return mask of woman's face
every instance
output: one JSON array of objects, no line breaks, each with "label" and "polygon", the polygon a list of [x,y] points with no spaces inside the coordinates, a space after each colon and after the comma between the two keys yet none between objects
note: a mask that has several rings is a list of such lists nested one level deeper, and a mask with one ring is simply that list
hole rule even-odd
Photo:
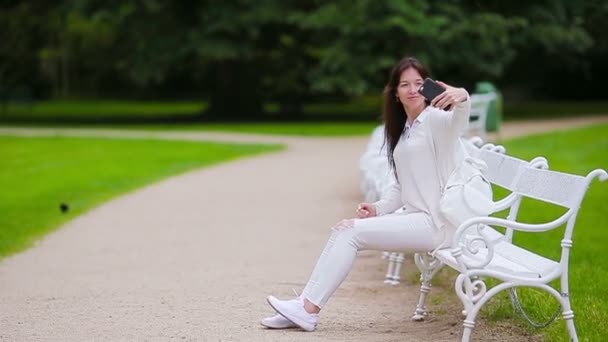
[{"label": "woman's face", "polygon": [[420,106],[424,106],[425,100],[423,96],[418,93],[418,90],[424,81],[418,71],[414,68],[411,67],[404,70],[401,75],[397,88],[397,94],[401,103],[407,107],[411,108],[415,108]]}]

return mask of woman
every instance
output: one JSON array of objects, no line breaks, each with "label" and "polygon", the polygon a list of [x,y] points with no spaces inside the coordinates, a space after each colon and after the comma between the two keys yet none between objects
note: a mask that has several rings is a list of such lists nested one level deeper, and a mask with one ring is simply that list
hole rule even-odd
[{"label": "woman", "polygon": [[[397,180],[385,197],[374,203],[361,203],[357,210],[357,219],[343,220],[334,226],[330,238],[317,263],[305,288],[299,297],[285,302],[269,295],[268,302],[278,314],[263,320],[262,325],[271,328],[282,328],[299,327],[307,331],[315,331],[319,318],[318,313],[350,272],[358,250],[430,251],[439,247],[450,238],[455,228],[443,219],[439,211],[440,187],[463,158],[463,152],[458,140],[468,125],[470,103],[467,91],[438,81],[446,90],[429,103],[417,92],[429,72],[416,58],[405,57],[392,69],[389,81],[384,90],[384,110],[385,134],[389,161]],[[402,206],[405,210],[399,213],[393,213]],[[445,112],[444,108],[454,108]]]}]

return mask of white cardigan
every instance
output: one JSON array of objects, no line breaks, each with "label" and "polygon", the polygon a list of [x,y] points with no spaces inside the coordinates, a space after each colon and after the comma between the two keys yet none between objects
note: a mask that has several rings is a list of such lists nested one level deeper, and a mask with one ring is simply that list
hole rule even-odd
[{"label": "white cardigan", "polygon": [[456,105],[453,111],[444,111],[428,105],[416,120],[418,124],[412,128],[407,137],[402,135],[393,153],[396,169],[397,182],[380,200],[374,203],[376,207],[378,215],[389,214],[402,207],[408,212],[425,212],[431,216],[436,227],[440,229],[448,224],[439,211],[439,205],[441,194],[441,184],[445,184],[449,176],[463,158],[465,153],[459,140],[468,125],[470,110],[470,101],[467,95],[467,100]]}]

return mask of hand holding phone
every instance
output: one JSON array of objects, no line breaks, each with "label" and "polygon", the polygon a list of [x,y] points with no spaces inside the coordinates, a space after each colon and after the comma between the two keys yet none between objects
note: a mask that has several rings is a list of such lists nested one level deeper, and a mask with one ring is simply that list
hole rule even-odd
[{"label": "hand holding phone", "polygon": [[469,96],[467,91],[463,88],[457,88],[444,83],[439,81],[436,81],[439,85],[445,88],[446,90],[437,96],[430,104],[438,108],[443,108],[448,111],[449,106],[454,105],[467,101]]},{"label": "hand holding phone", "polygon": [[[419,93],[426,98],[429,103],[439,95],[446,91],[446,88],[442,86],[431,78],[426,78],[421,86],[418,90]],[[451,106],[447,106],[441,109],[450,110]]]}]

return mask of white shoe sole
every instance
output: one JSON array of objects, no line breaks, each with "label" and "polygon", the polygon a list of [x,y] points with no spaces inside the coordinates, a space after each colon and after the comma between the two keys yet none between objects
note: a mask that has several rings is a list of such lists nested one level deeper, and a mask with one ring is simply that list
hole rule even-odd
[{"label": "white shoe sole", "polygon": [[[300,327],[298,326],[294,323],[290,321],[289,322],[285,322],[284,325],[279,325],[265,324],[263,320],[260,324],[266,328],[271,329],[289,329],[296,328]],[[287,318],[286,318],[281,315],[281,317],[287,320]]]},{"label": "white shoe sole", "polygon": [[262,323],[261,324],[262,326],[268,329],[276,330],[289,329],[299,328],[300,327],[296,325],[282,326],[278,326],[266,325]]},{"label": "white shoe sole", "polygon": [[278,313],[298,326],[302,329],[306,331],[311,332],[315,330],[317,325],[313,325],[296,317],[297,316],[290,317],[282,312],[281,313],[280,309],[275,305],[278,304],[273,302],[278,302],[279,300],[273,296],[268,296],[267,299],[268,304]]}]

